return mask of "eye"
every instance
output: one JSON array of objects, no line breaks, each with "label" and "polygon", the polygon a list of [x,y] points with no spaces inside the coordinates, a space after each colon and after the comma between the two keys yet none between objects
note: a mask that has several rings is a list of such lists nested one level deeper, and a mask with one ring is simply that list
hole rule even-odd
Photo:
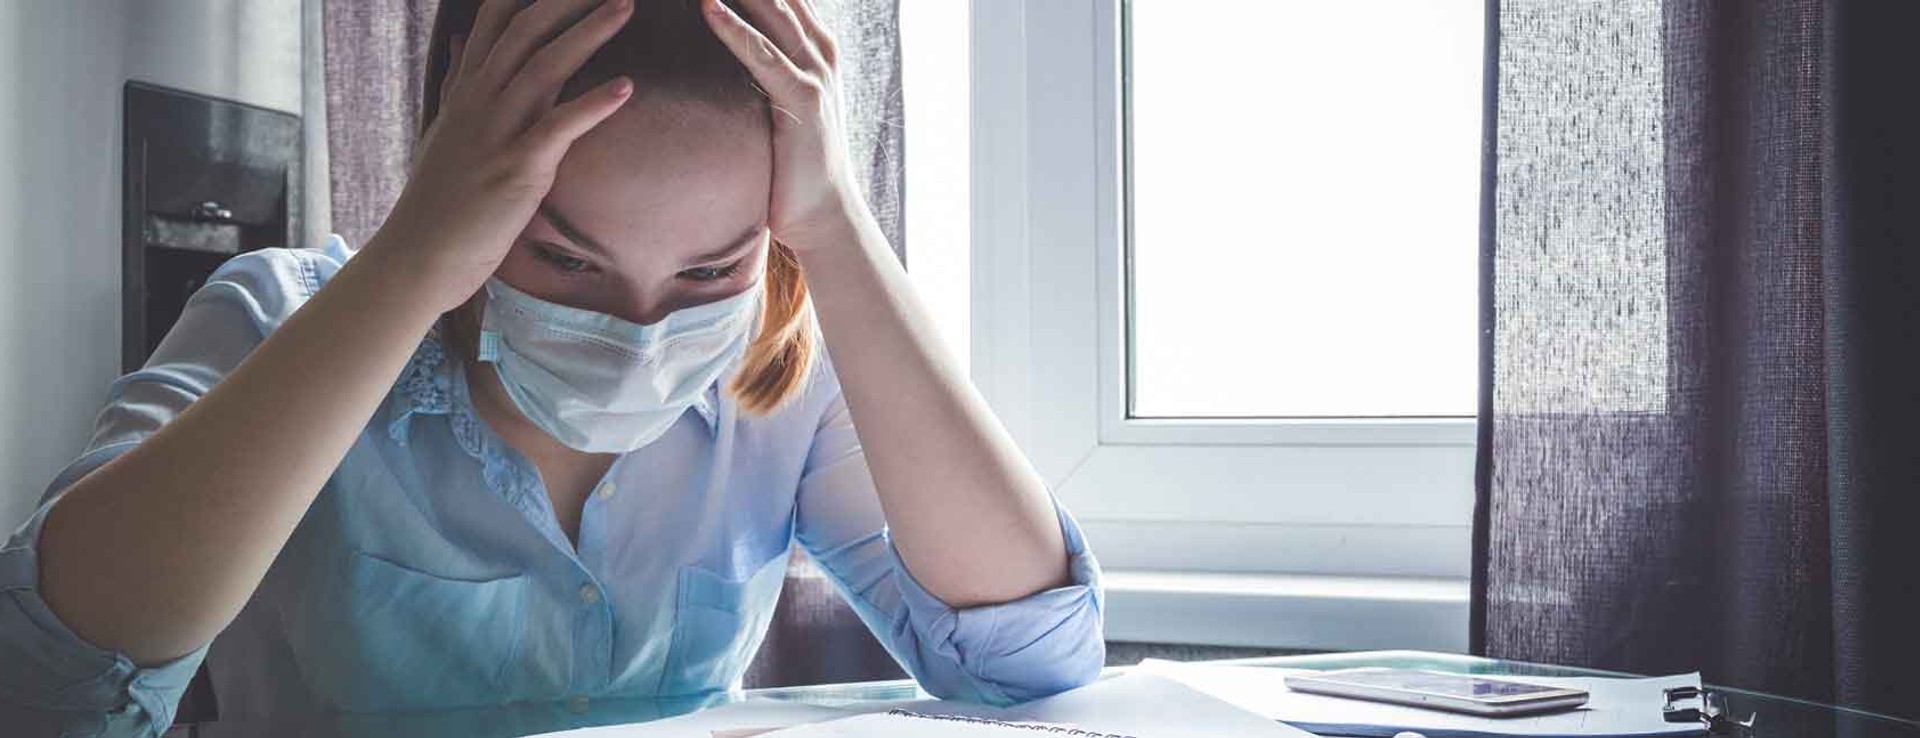
[{"label": "eye", "polygon": [[532,243],[531,248],[536,258],[548,264],[557,270],[571,274],[585,273],[594,270],[593,265],[585,260],[559,251],[548,246]]},{"label": "eye", "polygon": [[677,275],[681,278],[701,282],[720,281],[733,276],[738,273],[740,265],[739,260],[726,265],[715,267],[698,267],[684,270]]}]

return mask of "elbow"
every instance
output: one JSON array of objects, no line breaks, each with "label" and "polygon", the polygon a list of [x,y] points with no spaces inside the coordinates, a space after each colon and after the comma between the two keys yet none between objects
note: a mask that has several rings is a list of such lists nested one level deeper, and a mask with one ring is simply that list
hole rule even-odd
[{"label": "elbow", "polygon": [[1020,659],[1025,662],[1021,668],[997,675],[993,691],[1000,695],[994,702],[1017,703],[1048,697],[1089,684],[1097,680],[1105,666],[1106,650],[1102,629],[1096,626],[1080,629],[1075,634],[1060,633],[1056,643],[1039,650],[1049,658],[1035,659]]},{"label": "elbow", "polygon": [[998,642],[989,647],[992,656],[977,661],[976,675],[989,702],[1005,704],[1018,703],[1051,696],[1091,683],[1099,678],[1106,664],[1106,646],[1100,609],[1090,595],[1080,608],[1053,622],[1051,627],[1031,638]]}]

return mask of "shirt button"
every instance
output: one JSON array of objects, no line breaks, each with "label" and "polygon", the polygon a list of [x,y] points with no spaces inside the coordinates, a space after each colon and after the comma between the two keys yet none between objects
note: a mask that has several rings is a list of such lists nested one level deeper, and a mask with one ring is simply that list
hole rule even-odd
[{"label": "shirt button", "polygon": [[582,714],[587,712],[589,707],[589,699],[585,696],[574,696],[569,701],[569,709],[576,714]]},{"label": "shirt button", "polygon": [[589,605],[598,603],[600,599],[600,594],[597,589],[590,583],[581,585],[579,591],[579,597],[582,602]]},{"label": "shirt button", "polygon": [[599,496],[604,500],[609,498],[615,494],[616,490],[615,484],[611,482],[607,482],[602,484],[598,491]]}]

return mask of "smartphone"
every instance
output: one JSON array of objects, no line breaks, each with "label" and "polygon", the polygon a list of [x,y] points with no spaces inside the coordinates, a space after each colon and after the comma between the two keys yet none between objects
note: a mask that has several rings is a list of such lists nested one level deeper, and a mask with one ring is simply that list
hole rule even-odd
[{"label": "smartphone", "polygon": [[1285,684],[1296,691],[1450,711],[1488,717],[1515,716],[1570,709],[1585,705],[1589,696],[1586,691],[1465,675],[1402,669],[1365,668],[1286,676]]}]

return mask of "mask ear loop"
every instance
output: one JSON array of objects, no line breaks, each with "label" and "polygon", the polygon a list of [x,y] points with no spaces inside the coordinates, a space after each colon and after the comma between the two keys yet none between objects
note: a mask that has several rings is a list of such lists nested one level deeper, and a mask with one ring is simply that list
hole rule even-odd
[{"label": "mask ear loop", "polygon": [[499,363],[502,353],[504,337],[492,327],[494,316],[492,308],[494,300],[492,279],[474,296],[481,303],[469,310],[478,310],[480,317],[475,326],[476,346],[476,361],[484,363]]},{"label": "mask ear loop", "polygon": [[471,358],[477,358],[477,347],[481,321],[475,317],[476,313],[484,314],[486,304],[490,303],[490,296],[484,286],[467,300],[441,315],[430,330],[436,332],[442,344],[449,352],[450,356],[463,365]]},{"label": "mask ear loop", "polygon": [[501,357],[500,346],[501,340],[498,333],[490,331],[483,331],[479,337],[477,356],[477,361],[485,363],[497,363]]},{"label": "mask ear loop", "polygon": [[767,282],[771,277],[764,274],[758,284],[752,288],[759,293],[755,301],[757,309],[753,311],[752,320],[747,332],[747,338],[749,345],[758,339],[766,321],[767,312],[771,309],[772,303],[767,286]]}]

